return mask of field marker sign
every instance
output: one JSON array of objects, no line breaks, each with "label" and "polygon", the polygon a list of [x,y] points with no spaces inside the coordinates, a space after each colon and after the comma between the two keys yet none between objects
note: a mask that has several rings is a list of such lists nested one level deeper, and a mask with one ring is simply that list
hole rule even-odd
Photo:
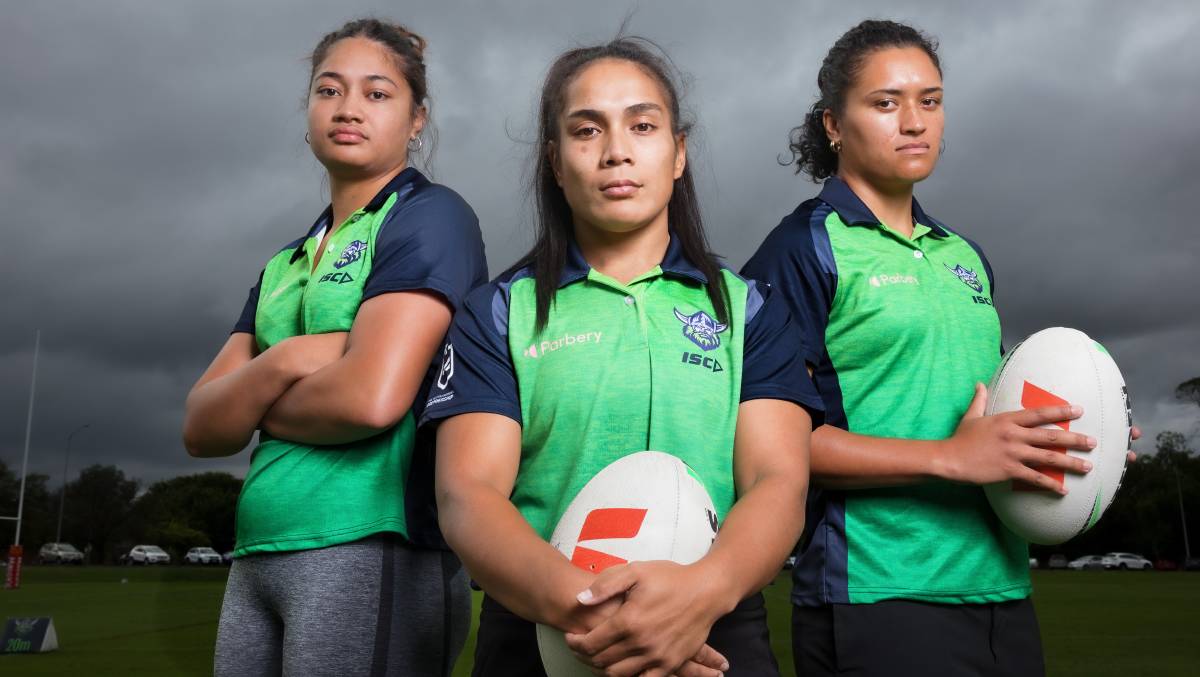
[{"label": "field marker sign", "polygon": [[58,644],[57,637],[52,618],[48,617],[39,617],[35,618],[8,618],[4,628],[3,634],[0,638],[0,653],[42,653],[57,650]]}]

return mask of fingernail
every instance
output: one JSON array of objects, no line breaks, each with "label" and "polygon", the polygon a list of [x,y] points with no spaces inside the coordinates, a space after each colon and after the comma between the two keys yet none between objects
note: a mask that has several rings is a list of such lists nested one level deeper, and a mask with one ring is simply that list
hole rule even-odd
[{"label": "fingernail", "polygon": [[1098,443],[1096,439],[1096,438],[1089,436],[1087,438],[1087,442],[1090,448],[1094,448],[1097,444]]},{"label": "fingernail", "polygon": [[1093,464],[1089,462],[1085,461],[1083,463],[1083,468],[1085,472],[1091,471],[1093,467]]},{"label": "fingernail", "polygon": [[584,591],[580,592],[577,596],[578,601],[582,603],[586,603],[592,600],[593,594],[590,589],[585,589]]},{"label": "fingernail", "polygon": [[1078,405],[1071,405],[1070,410],[1072,414],[1077,416],[1082,414],[1082,407]]},{"label": "fingernail", "polygon": [[722,665],[720,669],[723,671],[727,671],[730,667],[729,663],[727,661],[722,664]]}]

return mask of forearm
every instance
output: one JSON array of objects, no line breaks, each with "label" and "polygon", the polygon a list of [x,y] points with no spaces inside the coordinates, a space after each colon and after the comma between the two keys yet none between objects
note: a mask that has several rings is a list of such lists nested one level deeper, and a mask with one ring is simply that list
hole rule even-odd
[{"label": "forearm", "polygon": [[297,382],[275,401],[262,420],[262,428],[275,437],[312,445],[329,445],[349,443],[375,435],[395,425],[399,418],[394,416],[394,411],[406,412],[411,406],[415,385],[406,392],[395,383],[388,383],[368,365],[360,364],[361,358],[348,353],[340,359]]},{"label": "forearm", "polygon": [[448,543],[459,556],[473,579],[493,598],[517,615],[531,621],[551,625],[565,631],[583,632],[591,628],[583,626],[578,614],[571,614],[570,610],[579,606],[574,596],[589,586],[594,577],[570,564],[561,553],[539,537],[507,498],[488,488],[456,493],[442,492],[438,496],[439,520]]},{"label": "forearm", "polygon": [[779,476],[762,479],[739,499],[727,515],[712,549],[697,565],[707,571],[704,579],[718,585],[714,591],[720,612],[727,613],[742,600],[760,590],[772,581],[803,531],[807,483],[803,476]]},{"label": "forearm", "polygon": [[276,400],[299,378],[301,374],[290,372],[274,352],[268,350],[229,373],[197,386],[190,392],[186,401],[183,440],[189,454],[198,457],[216,457],[236,454],[250,442],[263,416]]},{"label": "forearm", "polygon": [[815,486],[839,489],[859,489],[907,485],[929,480],[941,476],[941,457],[945,446],[943,442],[875,437],[852,433],[829,425],[825,425],[813,431],[811,461],[812,480]]}]

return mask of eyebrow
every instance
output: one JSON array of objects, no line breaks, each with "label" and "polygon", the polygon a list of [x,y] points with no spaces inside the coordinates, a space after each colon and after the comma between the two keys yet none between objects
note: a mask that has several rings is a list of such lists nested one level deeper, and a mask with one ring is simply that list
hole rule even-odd
[{"label": "eyebrow", "polygon": [[[878,89],[868,93],[868,96],[876,94],[903,95],[904,91],[898,89]],[[942,87],[932,87],[923,89],[920,93],[923,94],[939,93],[944,91]]]},{"label": "eyebrow", "polygon": [[[605,116],[601,111],[593,109],[577,109],[567,114],[567,119],[578,119],[603,120]],[[637,114],[649,112],[662,112],[662,107],[658,104],[650,102],[644,102],[627,106],[624,113],[629,114]]]},{"label": "eyebrow", "polygon": [[[327,77],[341,81],[345,81],[345,77],[336,72],[330,71],[325,71],[317,75],[314,80]],[[372,74],[365,77],[369,81],[386,81],[394,86],[397,84],[392,80],[384,75],[376,74]]]}]

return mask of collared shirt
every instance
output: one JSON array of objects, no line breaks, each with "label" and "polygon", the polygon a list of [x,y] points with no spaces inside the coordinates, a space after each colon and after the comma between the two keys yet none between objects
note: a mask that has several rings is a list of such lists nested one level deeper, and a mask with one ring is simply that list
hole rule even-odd
[{"label": "collared shirt", "polygon": [[[233,331],[253,334],[260,351],[296,335],[349,331],[362,302],[389,292],[423,290],[435,292],[456,310],[471,289],[486,282],[487,273],[479,224],[470,207],[451,189],[429,182],[417,169],[407,168],[390,181],[369,203],[332,231],[316,269],[312,265],[323,235],[330,226],[332,211],[327,208],[305,236],[287,245],[268,262]],[[310,549],[353,541],[375,533],[394,531],[416,541],[418,534],[438,545],[436,524],[427,524],[431,512],[412,502],[413,495],[430,496],[431,472],[412,472],[416,413],[410,410],[393,429],[365,440],[341,445],[317,446],[277,439],[262,431],[238,503],[236,557],[254,553]]]},{"label": "collared shirt", "polygon": [[[979,247],[931,217],[913,200],[914,230],[910,238],[880,222],[842,179],[830,178],[817,198],[804,202],[773,231],[742,271],[769,284],[784,297],[807,335],[808,359],[817,366],[813,376],[827,406],[827,423],[863,435],[905,439],[938,440],[950,437],[972,398],[976,382],[988,383],[1000,360],[1000,323],[992,301],[992,270]],[[931,481],[909,486],[851,491],[811,491],[805,537],[795,566],[793,599],[797,604],[864,603],[900,598],[947,603],[992,602],[1023,598],[1030,593],[1026,545],[995,518],[981,487]]]},{"label": "collared shirt", "polygon": [[788,400],[803,406],[819,424],[822,406],[795,345],[803,340],[781,302],[766,289],[727,270],[721,270],[730,298],[729,318],[723,322],[715,316],[705,275],[685,258],[673,237],[662,263],[625,285],[590,268],[573,245],[544,332],[535,332],[535,281],[529,268],[518,269],[473,292],[451,327],[439,377],[430,392],[422,423],[475,411],[505,415],[522,425],[520,463],[511,500],[536,531],[547,540],[568,504],[591,477],[615,460],[637,451],[654,450],[675,455],[690,466],[707,489],[721,520],[734,501],[733,446],[738,406],[743,401],[759,398]]}]

